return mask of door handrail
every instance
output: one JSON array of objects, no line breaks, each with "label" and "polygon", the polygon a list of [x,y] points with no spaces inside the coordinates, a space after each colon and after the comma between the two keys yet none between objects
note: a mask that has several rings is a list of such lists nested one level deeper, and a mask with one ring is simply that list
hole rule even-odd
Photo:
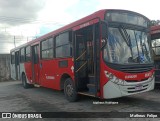
[{"label": "door handrail", "polygon": [[86,49],[76,60],[76,61],[80,59],[86,52]]},{"label": "door handrail", "polygon": [[87,64],[87,60],[78,70],[75,71],[77,72],[84,66]]}]

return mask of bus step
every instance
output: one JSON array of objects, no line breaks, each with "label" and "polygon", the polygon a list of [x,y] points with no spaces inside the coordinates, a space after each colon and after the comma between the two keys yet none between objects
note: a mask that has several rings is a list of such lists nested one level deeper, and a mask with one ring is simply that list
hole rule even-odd
[{"label": "bus step", "polygon": [[91,93],[87,91],[85,92],[78,92],[78,94],[85,95],[87,96],[96,97],[95,94]]},{"label": "bus step", "polygon": [[89,90],[89,92],[95,94],[96,89],[95,84],[87,84],[87,86]]},{"label": "bus step", "polygon": [[33,85],[36,87],[40,87],[40,85],[36,84]]},{"label": "bus step", "polygon": [[93,76],[89,76],[89,82],[90,84],[94,84],[95,82],[95,77]]}]

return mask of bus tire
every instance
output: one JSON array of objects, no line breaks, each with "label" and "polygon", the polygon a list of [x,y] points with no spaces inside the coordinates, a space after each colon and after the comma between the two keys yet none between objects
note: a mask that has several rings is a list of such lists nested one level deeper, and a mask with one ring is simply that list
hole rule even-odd
[{"label": "bus tire", "polygon": [[71,78],[67,78],[64,83],[64,92],[65,96],[68,101],[73,102],[77,101],[78,97],[78,95],[74,84]]},{"label": "bus tire", "polygon": [[22,84],[25,89],[29,88],[31,86],[27,83],[25,74],[22,74]]}]

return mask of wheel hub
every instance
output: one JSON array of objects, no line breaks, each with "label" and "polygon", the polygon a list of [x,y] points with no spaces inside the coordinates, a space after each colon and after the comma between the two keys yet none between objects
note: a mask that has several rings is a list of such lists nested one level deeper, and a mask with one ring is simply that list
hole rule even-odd
[{"label": "wheel hub", "polygon": [[68,84],[66,87],[66,92],[68,96],[72,96],[73,94],[73,88],[71,84]]}]

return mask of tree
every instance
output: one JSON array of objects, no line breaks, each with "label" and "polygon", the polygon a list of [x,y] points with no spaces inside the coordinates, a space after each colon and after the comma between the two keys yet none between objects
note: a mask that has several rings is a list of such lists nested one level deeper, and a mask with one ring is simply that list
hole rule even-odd
[{"label": "tree", "polygon": [[151,20],[151,24],[152,26],[156,25],[160,25],[160,20]]}]

